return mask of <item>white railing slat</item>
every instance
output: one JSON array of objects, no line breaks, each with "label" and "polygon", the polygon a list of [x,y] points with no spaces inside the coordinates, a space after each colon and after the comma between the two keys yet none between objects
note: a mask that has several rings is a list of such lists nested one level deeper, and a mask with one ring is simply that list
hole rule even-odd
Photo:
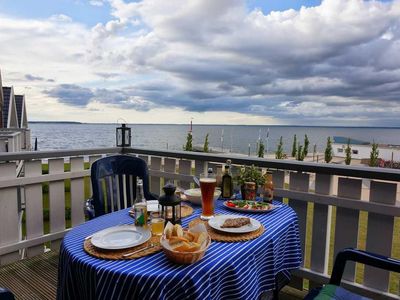
[{"label": "white railing slat", "polygon": [[198,178],[200,175],[200,174],[207,170],[203,168],[205,168],[204,161],[196,160],[195,163],[195,174]]},{"label": "white railing slat", "polygon": [[[350,247],[357,248],[359,216],[359,210],[337,207],[336,214],[335,239],[334,246],[334,257],[336,257],[337,253],[345,248]],[[338,196],[356,199],[360,199],[361,196],[362,180],[358,179],[339,177],[338,180]],[[355,271],[355,264],[352,262],[347,262],[343,278],[349,281],[354,281]]]},{"label": "white railing slat", "polygon": [[[92,164],[99,159],[103,157],[100,155],[91,155],[93,156],[89,156],[89,176],[91,176],[91,174],[90,173]],[[89,186],[90,188],[90,198],[93,194],[93,193],[91,181],[90,182]]]},{"label": "white railing slat", "polygon": [[[394,217],[373,213],[368,213],[368,222],[367,237],[366,250],[386,256],[391,256],[392,244],[392,239],[394,227]],[[377,181],[371,181],[370,186],[370,202],[381,203],[394,205],[396,201],[397,184]],[[364,284],[369,287],[379,289],[383,291],[387,291],[389,282],[389,272],[379,269],[366,266],[364,273]]]},{"label": "white railing slat", "polygon": [[[161,191],[161,181],[160,176],[150,176],[150,189],[151,193],[153,193],[157,195],[160,195]],[[160,157],[152,157],[151,159],[150,172],[154,170],[155,171],[160,171],[161,169],[161,164],[162,162]]]},{"label": "white railing slat", "polygon": [[[50,224],[50,231],[51,233],[60,231],[65,230],[65,187],[64,180],[59,181],[51,182],[49,184],[49,202]],[[59,159],[52,159],[48,161],[49,169],[49,175],[56,174],[64,173],[64,159],[63,158]],[[51,246],[52,249],[58,251],[60,244],[61,240],[55,240],[57,241],[52,241]]]},{"label": "white railing slat", "polygon": [[[71,180],[71,185],[70,189],[71,199],[71,226],[73,227],[82,223],[85,221],[84,212],[84,178],[75,178]],[[80,171],[84,169],[84,162],[83,157],[75,157],[70,159],[71,171]]]},{"label": "white railing slat", "polygon": [[147,155],[138,155],[139,158],[143,159],[146,163],[148,166],[149,162],[149,156]]},{"label": "white railing slat", "polygon": [[[179,174],[191,175],[192,169],[191,171],[192,161],[188,160],[179,160]],[[190,184],[192,181],[193,180],[187,181],[180,180],[178,184],[178,186],[185,189],[189,189],[190,188]]]},{"label": "white railing slat", "polygon": [[[302,266],[304,266],[305,258],[305,245],[306,235],[307,213],[307,207],[308,203],[303,201],[291,198],[289,201],[290,206],[292,207],[297,214],[299,226],[301,247],[302,251],[303,259]],[[309,188],[309,174],[304,173],[290,172],[289,187],[292,190],[296,190],[300,191],[307,192]],[[303,286],[303,282],[302,278],[294,278],[291,282],[291,286],[295,287],[301,290]]]},{"label": "white railing slat", "polygon": [[[19,234],[20,230],[18,208],[18,193],[16,187],[9,188],[4,188],[0,189],[0,220],[1,224],[0,229],[0,246],[6,245],[19,242]],[[0,165],[0,179],[7,179],[16,178],[16,163],[4,163]],[[20,256],[18,251],[0,256],[0,265],[3,265],[19,260]]]},{"label": "white railing slat", "polygon": [[[167,172],[172,173],[176,173],[176,159],[166,158],[164,158],[164,171]],[[164,180],[164,184],[165,184],[169,181],[171,181],[173,183],[174,183],[174,179],[169,177],[165,177]]]},{"label": "white railing slat", "polygon": [[[330,208],[326,205],[315,203],[314,206],[313,225],[312,236],[311,262],[310,266],[312,270],[322,273],[326,273],[327,269],[327,258],[329,254],[329,248],[326,246],[329,246],[330,228],[329,216],[328,212]],[[331,192],[332,178],[333,176],[326,174],[316,174],[315,183],[316,188],[315,192],[319,194],[329,195]]]},{"label": "white railing slat", "polygon": [[[43,201],[42,184],[38,183],[34,184],[25,186],[25,199],[26,227],[26,235],[27,240],[38,237],[43,236]],[[42,164],[40,159],[35,161],[29,161],[25,163],[25,177],[34,177],[41,176],[42,172]],[[42,254],[44,250],[44,244],[32,247],[27,249],[27,257],[32,257],[36,255]]]}]

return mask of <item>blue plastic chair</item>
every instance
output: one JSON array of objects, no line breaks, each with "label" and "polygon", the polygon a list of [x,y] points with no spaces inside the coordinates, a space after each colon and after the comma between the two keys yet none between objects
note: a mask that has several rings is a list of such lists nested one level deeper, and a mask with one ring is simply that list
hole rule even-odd
[{"label": "blue plastic chair", "polygon": [[15,300],[13,293],[10,290],[3,288],[0,287],[0,300]]},{"label": "blue plastic chair", "polygon": [[395,259],[372,253],[352,248],[346,248],[337,254],[331,276],[329,284],[324,286],[324,287],[311,290],[304,299],[306,300],[319,299],[347,299],[349,300],[366,299],[366,298],[351,292],[341,287],[340,286],[341,281],[347,260],[361,263],[367,265],[386,270],[400,273],[400,261]]},{"label": "blue plastic chair", "polygon": [[158,196],[149,192],[149,177],[147,164],[143,159],[129,155],[116,155],[99,159],[92,164],[91,171],[91,180],[93,193],[92,198],[87,200],[86,205],[86,213],[90,219],[115,211],[132,206],[136,196],[136,176],[143,180],[144,195],[147,200],[158,199]]}]

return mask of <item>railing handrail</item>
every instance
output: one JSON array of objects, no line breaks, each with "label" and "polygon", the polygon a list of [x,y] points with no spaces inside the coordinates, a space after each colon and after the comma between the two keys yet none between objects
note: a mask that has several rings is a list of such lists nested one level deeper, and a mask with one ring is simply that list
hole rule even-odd
[{"label": "railing handrail", "polygon": [[227,159],[231,160],[233,164],[246,165],[256,165],[260,167],[295,171],[317,173],[355,177],[376,179],[394,181],[400,181],[400,170],[373,167],[345,165],[321,163],[282,159],[271,159],[254,157],[250,157],[242,155],[227,153],[218,154],[212,153],[194,152],[182,151],[160,150],[150,150],[150,149],[131,147],[133,148],[123,148],[122,153],[130,153],[159,156],[195,160],[218,162],[224,163]]},{"label": "railing handrail", "polygon": [[0,162],[8,161],[25,160],[44,159],[51,158],[70,157],[86,155],[104,154],[113,153],[121,153],[122,148],[118,147],[110,147],[106,148],[87,148],[68,150],[61,150],[39,151],[32,151],[14,152],[0,153]]},{"label": "railing handrail", "polygon": [[229,153],[210,153],[183,151],[154,149],[150,149],[134,147],[125,148],[117,147],[111,147],[107,148],[95,148],[67,150],[37,151],[31,151],[12,153],[0,153],[0,162],[19,160],[27,160],[77,156],[111,153],[130,153],[194,160],[208,161],[224,163],[227,159],[231,160],[233,164],[246,165],[256,165],[260,167],[286,170],[346,176],[364,178],[394,181],[400,181],[400,170],[363,166],[345,165],[309,162],[284,159],[272,159],[253,157]]}]

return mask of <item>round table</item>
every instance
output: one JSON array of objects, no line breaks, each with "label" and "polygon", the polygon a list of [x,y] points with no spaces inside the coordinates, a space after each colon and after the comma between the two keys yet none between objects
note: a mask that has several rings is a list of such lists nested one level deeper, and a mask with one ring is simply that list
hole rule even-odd
[{"label": "round table", "polygon": [[[96,218],[72,229],[64,238],[60,251],[57,298],[62,299],[256,299],[264,292],[275,288],[275,279],[278,273],[289,275],[289,271],[300,267],[302,259],[297,216],[289,206],[276,202],[280,207],[270,212],[264,213],[250,213],[244,214],[260,221],[265,226],[265,231],[260,237],[246,242],[226,243],[213,241],[202,260],[192,265],[177,265],[170,262],[162,252],[137,259],[127,260],[108,260],[98,259],[87,254],[82,247],[85,237],[105,228],[121,224],[132,224],[133,220],[125,209]],[[223,206],[221,201],[217,201],[216,208],[216,214],[243,214],[228,209]],[[181,221],[184,228],[192,220],[198,217],[201,211],[201,207],[195,206],[194,213]]]}]

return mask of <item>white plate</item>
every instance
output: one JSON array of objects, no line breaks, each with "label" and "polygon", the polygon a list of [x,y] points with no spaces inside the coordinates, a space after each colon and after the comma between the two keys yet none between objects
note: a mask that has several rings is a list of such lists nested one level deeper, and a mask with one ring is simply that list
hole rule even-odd
[{"label": "white plate", "polygon": [[[200,188],[196,188],[194,189],[189,189],[184,191],[184,196],[183,194],[182,200],[186,200],[194,204],[201,205],[201,190]],[[215,189],[214,194],[214,201],[215,201],[220,197],[221,193],[221,191],[217,189]]]},{"label": "white plate", "polygon": [[123,249],[132,247],[143,244],[151,238],[151,233],[149,229],[138,227],[131,225],[121,225],[119,226],[111,227],[98,232],[93,235],[91,239],[91,243],[96,247],[104,249]]},{"label": "white plate", "polygon": [[249,209],[237,207],[231,207],[227,205],[227,201],[224,201],[223,203],[224,207],[225,207],[232,210],[237,211],[244,212],[261,213],[267,213],[272,211],[280,207],[282,206],[280,205],[269,204],[272,206],[271,208],[267,210],[253,209]]},{"label": "white plate", "polygon": [[254,231],[260,228],[261,224],[260,222],[252,218],[250,218],[250,224],[237,228],[221,228],[221,227],[227,218],[231,219],[243,217],[247,217],[246,216],[234,215],[218,215],[209,220],[208,223],[211,227],[217,230],[230,233],[246,233]]}]

